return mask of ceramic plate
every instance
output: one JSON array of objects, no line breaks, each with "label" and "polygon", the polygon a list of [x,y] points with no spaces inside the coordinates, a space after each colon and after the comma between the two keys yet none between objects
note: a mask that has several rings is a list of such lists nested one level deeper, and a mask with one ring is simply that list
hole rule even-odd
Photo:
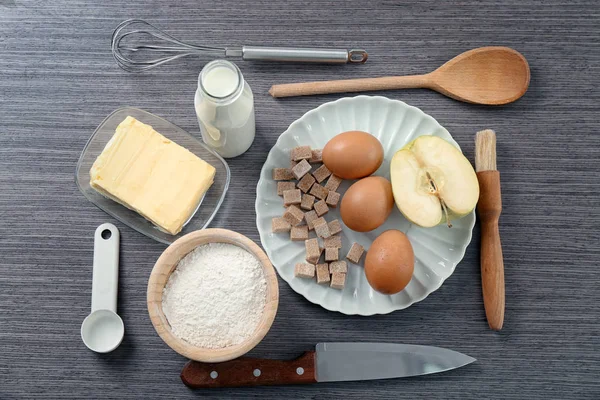
[{"label": "ceramic plate", "polygon": [[[399,101],[380,97],[359,96],[352,98],[345,98],[319,106],[291,124],[271,150],[263,167],[257,189],[256,211],[258,229],[263,247],[282,278],[296,291],[312,302],[329,310],[354,315],[364,315],[383,314],[406,308],[437,290],[452,273],[463,257],[466,248],[470,241],[475,219],[474,212],[459,220],[453,221],[453,228],[442,225],[432,228],[422,228],[411,224],[403,217],[396,207],[384,225],[373,231],[365,233],[354,232],[343,225],[342,237],[343,247],[340,252],[340,259],[346,255],[352,243],[356,242],[368,249],[376,237],[385,230],[396,229],[406,233],[412,243],[416,260],[413,278],[404,290],[394,295],[384,295],[373,290],[368,283],[363,269],[364,255],[359,266],[348,262],[349,269],[345,287],[342,291],[318,284],[313,280],[294,278],[294,263],[304,262],[305,252],[304,242],[291,242],[288,234],[272,234],[271,229],[271,218],[283,215],[283,199],[276,194],[276,183],[272,178],[272,169],[278,167],[289,167],[289,150],[300,145],[309,145],[313,148],[321,148],[337,134],[351,130],[362,130],[370,133],[379,139],[383,146],[385,154],[384,162],[375,174],[389,179],[389,165],[394,153],[416,137],[422,135],[433,135],[441,137],[459,147],[448,132],[436,120],[419,109]],[[329,221],[337,218],[341,221],[339,211],[332,208],[325,217]],[[353,181],[344,181],[338,190],[343,194]]]}]

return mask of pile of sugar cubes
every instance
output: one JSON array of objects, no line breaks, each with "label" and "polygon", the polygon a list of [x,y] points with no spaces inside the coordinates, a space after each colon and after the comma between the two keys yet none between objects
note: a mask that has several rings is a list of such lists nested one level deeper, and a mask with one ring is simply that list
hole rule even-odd
[{"label": "pile of sugar cubes", "polygon": [[[299,278],[316,279],[318,284],[327,284],[336,289],[344,288],[348,268],[346,261],[339,260],[339,252],[342,247],[341,224],[337,219],[328,222],[324,217],[328,212],[330,207],[337,208],[341,195],[337,191],[343,179],[332,174],[324,164],[311,173],[312,165],[322,163],[322,149],[313,149],[309,146],[300,146],[291,150],[290,168],[273,168],[273,178],[277,183],[277,194],[283,197],[285,210],[282,217],[272,218],[272,233],[289,233],[291,241],[305,241],[307,263],[296,263],[295,268],[295,276]],[[364,247],[355,242],[345,258],[351,262],[358,264],[364,252]],[[318,238],[309,238],[309,231],[314,231]],[[325,263],[319,262],[324,252]],[[319,243],[319,238],[323,240],[323,247]],[[328,178],[327,183],[321,184]]]}]

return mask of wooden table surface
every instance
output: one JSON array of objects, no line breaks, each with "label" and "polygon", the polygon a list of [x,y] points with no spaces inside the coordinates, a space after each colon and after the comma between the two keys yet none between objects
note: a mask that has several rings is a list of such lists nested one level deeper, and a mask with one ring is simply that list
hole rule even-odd
[{"label": "wooden table surface", "polygon": [[[0,399],[59,398],[239,398],[568,399],[600,399],[600,85],[600,10],[597,1],[498,1],[488,4],[463,2],[374,0],[370,1],[176,1],[62,2],[0,0]],[[425,90],[392,91],[377,93],[421,108],[445,126],[473,160],[475,131],[493,127],[498,135],[498,163],[502,176],[504,210],[501,221],[506,271],[506,317],[504,330],[498,334],[487,329],[480,287],[478,226],[463,261],[438,292],[406,310],[376,317],[350,317],[325,310],[306,301],[281,280],[279,313],[269,334],[250,354],[258,357],[293,358],[321,341],[376,341],[445,346],[478,358],[477,363],[444,374],[400,380],[319,384],[310,386],[191,391],[180,382],[179,373],[186,360],[168,348],[153,330],[146,308],[146,285],[153,263],[166,247],[134,231],[90,204],[79,192],[74,182],[75,165],[86,140],[107,114],[124,104],[146,109],[199,136],[193,104],[198,72],[208,58],[172,64],[141,75],[126,74],[115,65],[109,50],[111,31],[121,21],[132,16],[147,19],[182,39],[216,45],[257,44],[335,47],[361,46],[370,52],[366,65],[314,66],[238,63],[255,94],[257,137],[247,154],[230,161],[232,180],[228,195],[212,226],[234,229],[259,242],[254,213],[255,189],[261,167],[281,131],[307,111],[344,94],[275,100],[266,93],[272,83],[427,72],[464,50],[487,45],[508,45],[523,53],[531,65],[531,88],[521,100],[502,108],[467,105]],[[114,222],[122,232],[118,310],[127,328],[123,343],[115,352],[101,356],[86,349],[80,338],[80,325],[90,308],[93,231],[101,222]]]}]

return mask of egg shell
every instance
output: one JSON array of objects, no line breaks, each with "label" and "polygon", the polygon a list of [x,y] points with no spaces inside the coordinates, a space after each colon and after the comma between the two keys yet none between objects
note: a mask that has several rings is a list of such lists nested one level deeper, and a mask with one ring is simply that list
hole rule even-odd
[{"label": "egg shell", "polygon": [[397,293],[403,290],[408,284],[412,278],[414,270],[414,265],[415,261],[413,248],[407,236],[403,233],[397,230],[388,230],[379,235],[373,242],[367,253],[365,260],[365,274],[370,285],[377,291],[388,295]]},{"label": "egg shell", "polygon": [[394,201],[391,183],[385,178],[377,176],[371,176],[360,180],[351,185],[345,193],[340,204],[340,212],[342,220],[347,227],[358,232],[367,232],[377,228],[383,224],[390,214],[394,206]]},{"label": "egg shell", "polygon": [[384,153],[383,148],[379,140],[369,133],[360,131],[349,131],[337,135],[330,140],[323,149],[322,158],[324,165],[335,175],[343,179],[359,179],[373,174],[382,164],[384,157]]}]

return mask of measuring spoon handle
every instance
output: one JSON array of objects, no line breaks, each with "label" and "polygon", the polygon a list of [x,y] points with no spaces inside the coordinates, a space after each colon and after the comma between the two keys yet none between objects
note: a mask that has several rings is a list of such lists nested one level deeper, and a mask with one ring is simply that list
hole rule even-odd
[{"label": "measuring spoon handle", "polygon": [[102,309],[116,312],[118,285],[119,247],[119,242],[120,236],[117,227],[110,223],[106,223],[101,225],[96,229],[94,237],[93,274],[91,312]]}]

